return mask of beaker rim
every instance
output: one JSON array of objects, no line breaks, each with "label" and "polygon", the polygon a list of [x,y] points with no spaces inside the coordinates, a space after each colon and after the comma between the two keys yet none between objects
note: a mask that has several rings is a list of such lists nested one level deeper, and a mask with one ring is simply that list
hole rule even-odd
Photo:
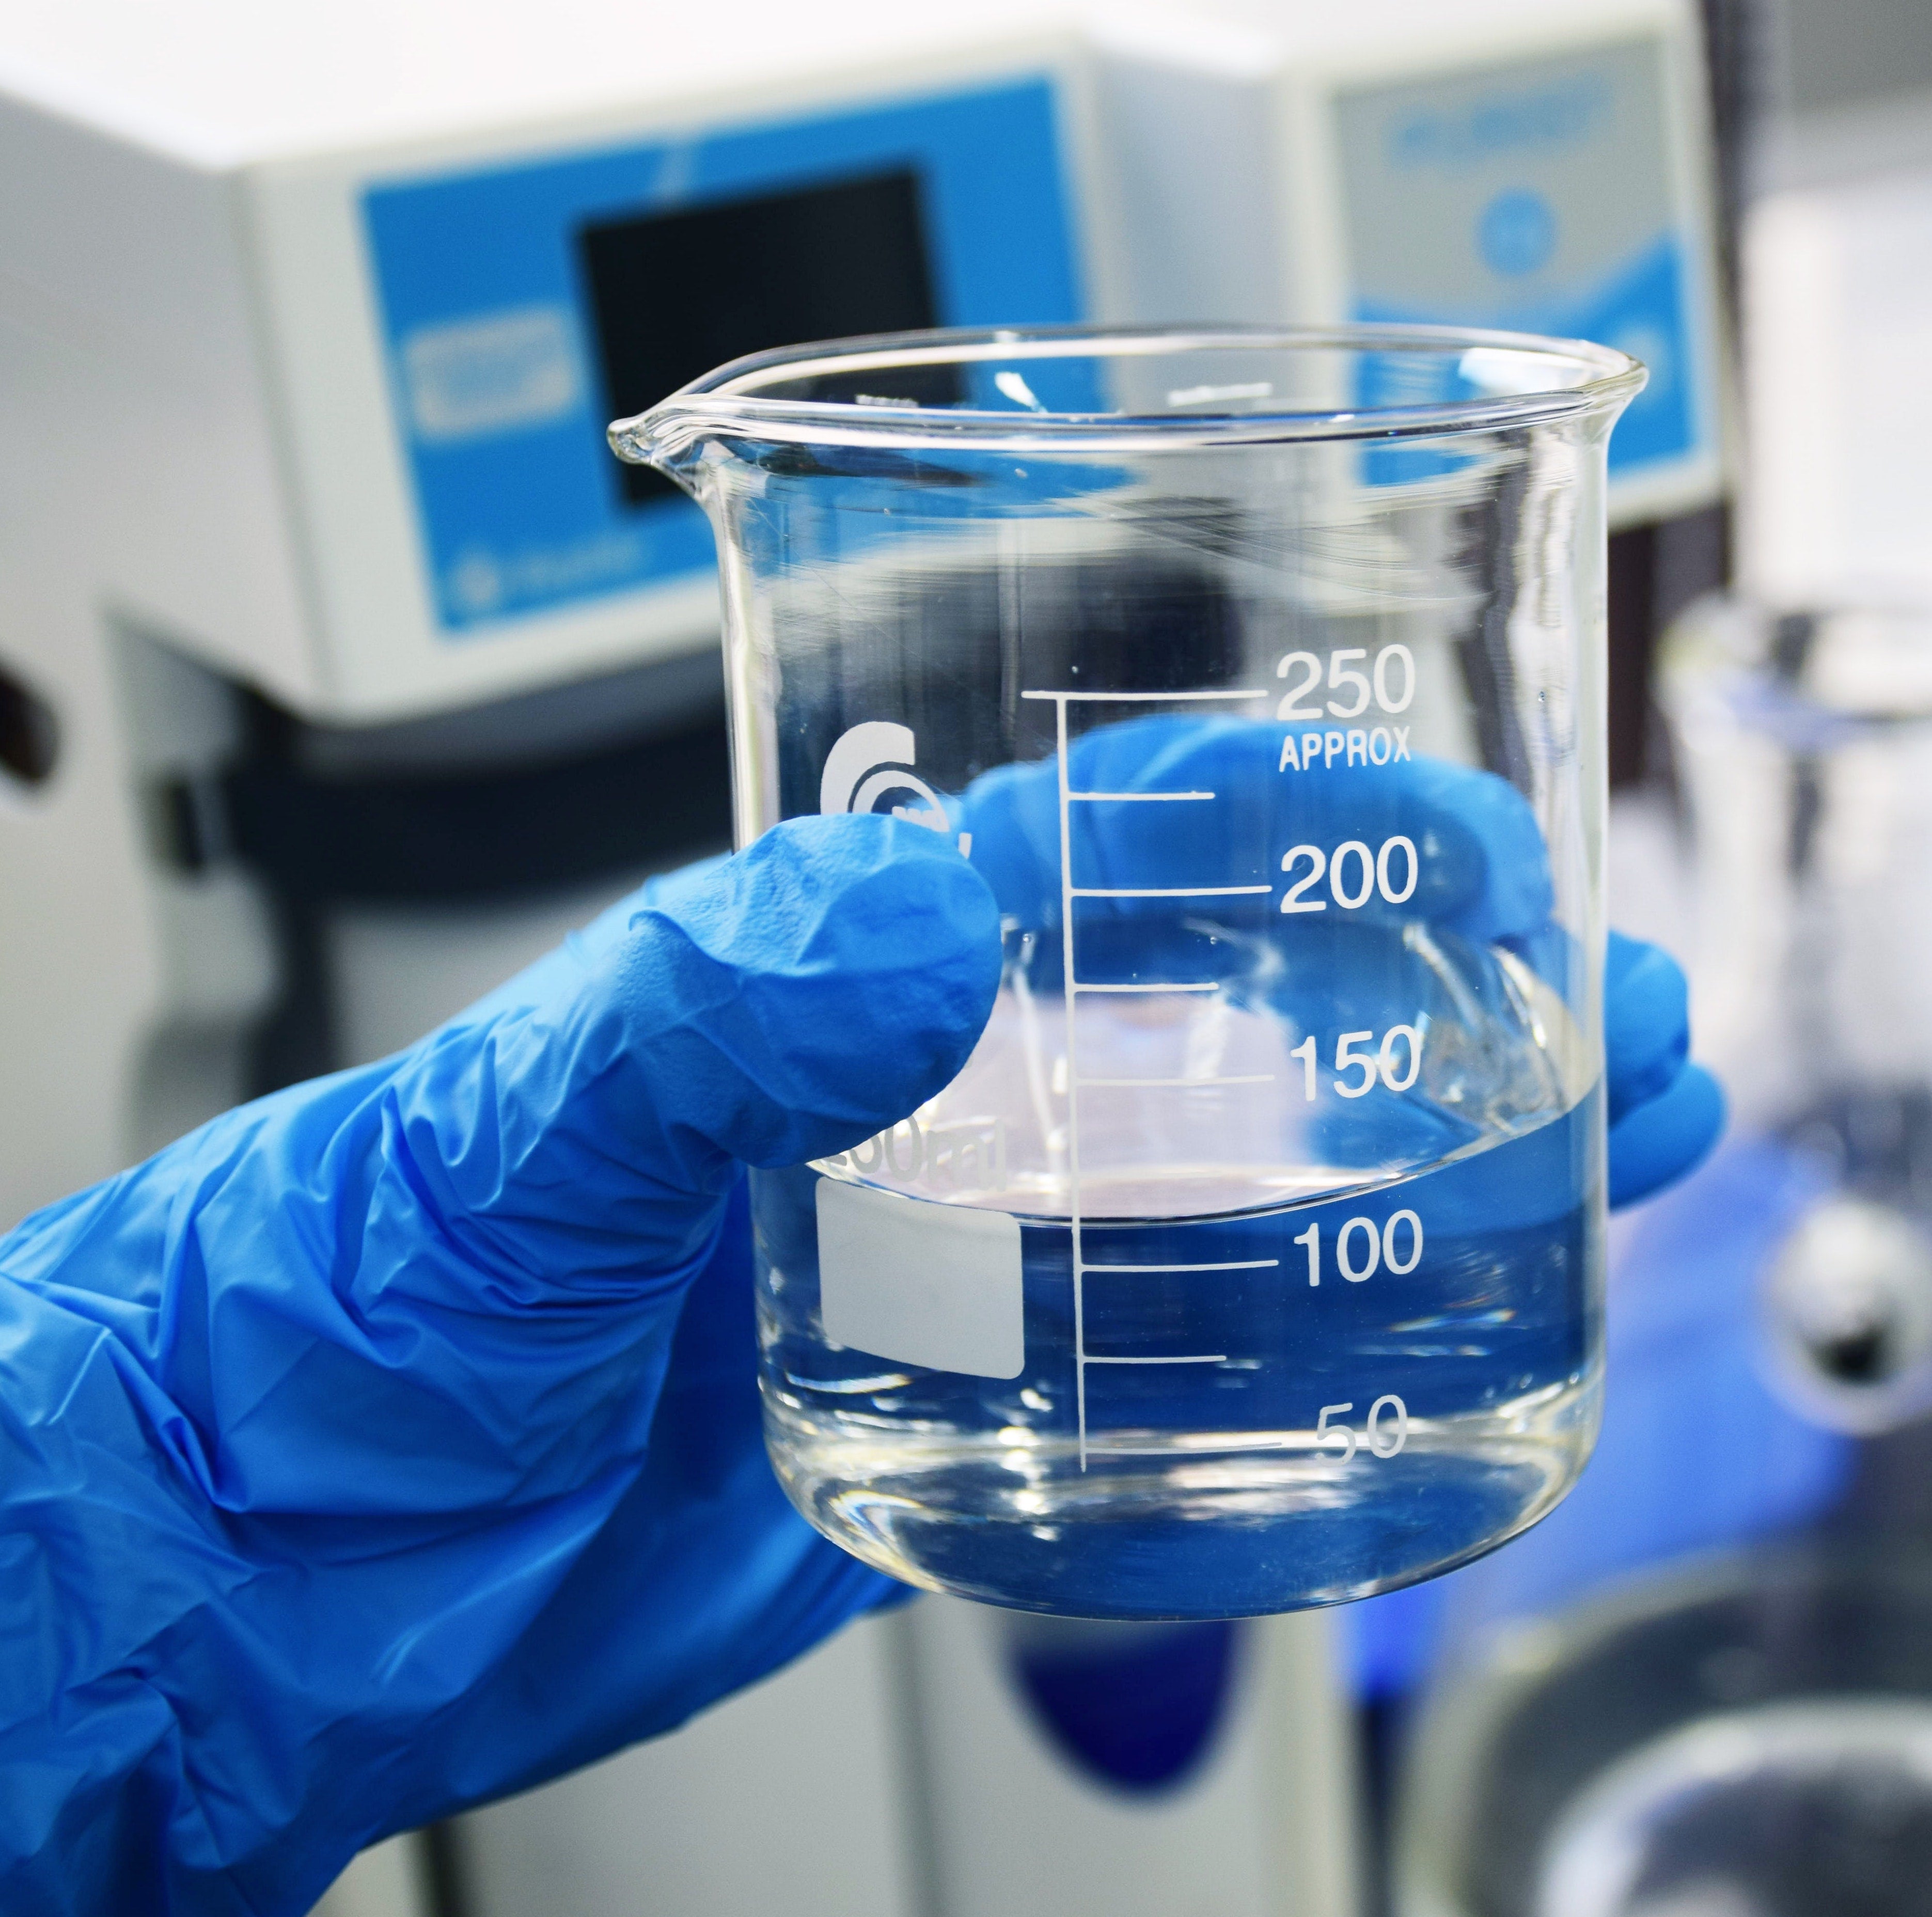
[{"label": "beaker rim", "polygon": [[[1487,328],[1410,324],[1339,323],[1326,326],[1172,326],[1127,327],[1090,325],[937,329],[804,344],[745,356],[718,367],[637,416],[612,423],[609,440],[621,458],[645,464],[712,434],[779,442],[1024,452],[1148,450],[1286,442],[1382,440],[1527,427],[1589,415],[1614,416],[1646,382],[1646,368],[1628,354],[1593,342]],[[772,398],[759,388],[837,375],[964,368],[994,361],[1142,360],[1188,353],[1316,353],[1457,355],[1457,374],[1487,389],[1456,398],[1224,412],[1055,410],[1034,400],[1009,410],[922,403],[868,394],[850,399]],[[1168,393],[1170,406],[1185,398],[1207,403],[1242,392],[1240,382]]]}]

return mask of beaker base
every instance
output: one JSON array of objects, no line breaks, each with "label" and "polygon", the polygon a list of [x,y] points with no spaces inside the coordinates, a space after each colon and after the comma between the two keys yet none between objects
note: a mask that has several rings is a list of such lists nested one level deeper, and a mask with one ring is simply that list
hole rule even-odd
[{"label": "beaker base", "polygon": [[1194,1619],[1259,1615],[1348,1601],[1431,1577],[1484,1554],[1546,1516],[1576,1480],[1595,1441],[1600,1394],[1594,1372],[1476,1411],[1412,1420],[1399,1454],[1381,1456],[1359,1440],[1351,1458],[1308,1431],[1224,1433],[1112,1432],[1090,1442],[1084,1466],[1072,1442],[1012,1445],[1000,1434],[886,1431],[875,1424],[811,1415],[766,1397],[766,1433],[775,1466],[791,1500],[820,1532],[866,1562],[914,1586],[1010,1607],[1066,1616],[1131,1619]]}]

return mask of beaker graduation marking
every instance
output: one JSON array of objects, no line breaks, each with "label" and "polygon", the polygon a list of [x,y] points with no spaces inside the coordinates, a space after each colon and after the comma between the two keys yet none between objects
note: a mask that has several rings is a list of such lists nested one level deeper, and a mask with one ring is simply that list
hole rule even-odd
[{"label": "beaker graduation marking", "polygon": [[1086,993],[1118,993],[1132,994],[1184,992],[1214,992],[1220,989],[1216,981],[1196,982],[1159,982],[1118,983],[1079,982],[1072,986],[1073,991]]},{"label": "beaker graduation marking", "polygon": [[[1088,1356],[1084,1362],[1091,1365],[1144,1365],[1225,1363],[1226,1354],[1144,1356],[1095,1354]],[[1137,1267],[1092,1267],[1087,1268],[1094,1270],[1142,1269]],[[1186,1269],[1217,1268],[1190,1267]],[[1118,1452],[1114,1454],[1134,1454]]]},{"label": "beaker graduation marking", "polygon": [[1070,791],[1066,796],[1071,802],[1102,801],[1130,802],[1210,800],[1216,796],[1214,792],[1190,790],[1171,792],[1130,793],[1094,791]]},{"label": "beaker graduation marking", "polygon": [[[1267,1268],[1279,1264],[1278,1259],[1264,1259],[1204,1263],[1113,1264],[1090,1263],[1083,1267],[1088,1272],[1115,1272],[1170,1273]],[[1116,1361],[1095,1358],[1091,1362]]]},{"label": "beaker graduation marking", "polygon": [[[1073,902],[1080,898],[1180,898],[1247,896],[1272,892],[1270,884],[1153,889],[1081,888],[1072,884],[1071,806],[1074,802],[1185,802],[1213,800],[1214,793],[1196,790],[1131,794],[1074,791],[1070,785],[1067,710],[1070,704],[1250,701],[1268,698],[1265,691],[1230,689],[1171,692],[1117,692],[1022,689],[1022,698],[1052,701],[1055,707],[1067,1083],[1067,1151],[1078,1460],[1082,1473],[1088,1465],[1086,1372],[1090,1365],[1221,1364],[1227,1354],[1198,1354],[1138,1357],[1088,1354],[1084,1344],[1084,1279],[1087,1274],[1203,1272],[1276,1268],[1279,1259],[1192,1264],[1088,1264],[1084,1258],[1078,1137],[1078,1091],[1084,1087],[1113,1084],[1186,1086],[1270,1082],[1273,1074],[1226,1078],[1084,1080],[1077,1070],[1077,998],[1083,993],[1212,992],[1220,989],[1217,981],[1108,984],[1080,981],[1076,962]],[[1134,1455],[1118,1448],[1108,1448],[1106,1455]]]},{"label": "beaker graduation marking", "polygon": [[1260,894],[1271,892],[1271,885],[1253,885],[1175,888],[1071,888],[1070,897],[1102,898],[1210,897]]}]

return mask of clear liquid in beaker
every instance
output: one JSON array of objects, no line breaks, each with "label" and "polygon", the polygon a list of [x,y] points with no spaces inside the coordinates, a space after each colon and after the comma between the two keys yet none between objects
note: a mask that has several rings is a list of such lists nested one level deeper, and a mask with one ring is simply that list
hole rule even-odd
[{"label": "clear liquid in beaker", "polygon": [[[1070,1026],[1063,997],[1029,988],[1030,955],[1015,940],[999,1004],[968,1070],[896,1138],[830,1164],[760,1175],[755,1188],[769,1436],[792,1496],[848,1549],[908,1580],[1067,1615],[1170,1617],[1262,1612],[1361,1596],[1450,1568],[1533,1523],[1566,1490],[1593,1441],[1597,1420],[1593,1207],[1601,1202],[1594,1063],[1559,1000],[1508,953],[1424,954],[1383,932],[1350,969],[1423,993],[1421,1066],[1402,1092],[1345,1099],[1326,1060],[1313,1099],[1282,1099],[1280,1088],[1302,1084],[1307,1035],[1253,976],[1228,976],[1214,995],[1083,999]],[[816,1186],[826,1174],[1015,1213],[1022,1219],[1025,1361],[1019,1376],[994,1379],[892,1364],[826,1342],[817,1312]],[[1412,1076],[1398,1045],[1392,1077]]]}]

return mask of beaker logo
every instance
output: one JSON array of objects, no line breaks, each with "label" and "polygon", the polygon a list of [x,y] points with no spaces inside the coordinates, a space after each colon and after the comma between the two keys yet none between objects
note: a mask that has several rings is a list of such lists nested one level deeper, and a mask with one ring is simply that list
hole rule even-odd
[{"label": "beaker logo", "polygon": [[820,814],[880,811],[882,800],[896,800],[886,808],[894,816],[946,834],[951,829],[941,802],[930,787],[909,769],[916,763],[916,741],[912,729],[890,721],[861,722],[842,734],[826,756],[820,780]]}]

